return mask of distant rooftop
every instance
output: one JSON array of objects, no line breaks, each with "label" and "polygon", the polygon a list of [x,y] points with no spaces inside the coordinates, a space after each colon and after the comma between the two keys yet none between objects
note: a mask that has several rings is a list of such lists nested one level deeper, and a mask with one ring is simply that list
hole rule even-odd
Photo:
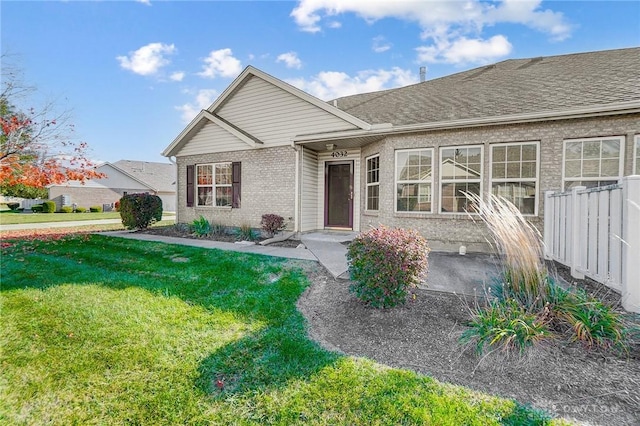
[{"label": "distant rooftop", "polygon": [[112,164],[116,167],[129,174],[153,188],[163,192],[172,192],[176,191],[176,167],[174,164],[166,163],[151,162],[128,160],[120,160]]}]

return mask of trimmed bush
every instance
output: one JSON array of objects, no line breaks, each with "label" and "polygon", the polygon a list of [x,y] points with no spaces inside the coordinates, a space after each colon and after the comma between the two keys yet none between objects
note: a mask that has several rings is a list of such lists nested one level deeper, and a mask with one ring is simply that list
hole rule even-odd
[{"label": "trimmed bush", "polygon": [[276,214],[264,214],[261,219],[261,223],[262,229],[268,236],[272,237],[275,233],[284,229],[285,227],[284,218]]},{"label": "trimmed bush", "polygon": [[120,199],[120,213],[123,225],[128,229],[146,229],[152,224],[162,219],[162,203],[161,198],[155,195],[140,193],[142,194],[127,194]]},{"label": "trimmed bush", "polygon": [[76,207],[75,212],[78,213],[84,213],[88,210],[84,207]]},{"label": "trimmed bush", "polygon": [[16,202],[10,202],[6,203],[7,207],[12,211],[16,211],[20,206],[20,203]]},{"label": "trimmed bush", "polygon": [[31,206],[31,211],[35,213],[39,213],[43,212],[43,205],[41,204],[36,204]]},{"label": "trimmed bush", "polygon": [[42,203],[42,212],[45,213],[55,213],[56,209],[56,203],[53,201],[46,201]]},{"label": "trimmed bush", "polygon": [[209,221],[205,217],[201,215],[198,219],[194,219],[190,226],[191,232],[196,236],[200,237],[204,237],[210,235],[212,231],[211,225]]},{"label": "trimmed bush", "polygon": [[103,211],[103,210],[102,206],[90,206],[89,211],[93,213],[99,213]]},{"label": "trimmed bush", "polygon": [[426,276],[428,269],[428,254],[430,250],[426,239],[421,236],[417,231],[397,228],[389,228],[383,226],[360,234],[348,247],[347,256],[351,278],[354,282],[350,287],[350,291],[354,293],[360,300],[374,307],[392,307],[405,302],[411,288],[416,287]]},{"label": "trimmed bush", "polygon": [[60,210],[61,213],[72,213],[73,211],[73,207],[71,206],[62,206]]}]

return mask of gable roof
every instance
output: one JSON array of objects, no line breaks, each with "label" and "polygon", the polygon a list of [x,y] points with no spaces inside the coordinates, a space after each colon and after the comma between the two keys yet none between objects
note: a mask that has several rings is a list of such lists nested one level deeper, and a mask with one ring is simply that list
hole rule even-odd
[{"label": "gable roof", "polygon": [[252,147],[262,144],[260,139],[224,119],[217,114],[231,98],[253,77],[257,77],[298,98],[362,130],[367,130],[371,128],[370,124],[291,85],[249,65],[225,90],[214,102],[210,107],[200,112],[161,154],[165,156],[175,155],[185,144],[191,138],[208,123],[212,122],[232,134]]},{"label": "gable roof", "polygon": [[623,49],[524,59],[511,59],[494,64],[400,88],[344,97],[336,100],[338,108],[367,122],[374,124],[391,123],[395,126],[401,126],[505,116],[575,109],[640,101],[640,48]]},{"label": "gable roof", "polygon": [[118,170],[142,183],[152,189],[159,192],[176,192],[176,167],[174,164],[153,162],[126,160],[120,160],[114,163],[107,163]]}]

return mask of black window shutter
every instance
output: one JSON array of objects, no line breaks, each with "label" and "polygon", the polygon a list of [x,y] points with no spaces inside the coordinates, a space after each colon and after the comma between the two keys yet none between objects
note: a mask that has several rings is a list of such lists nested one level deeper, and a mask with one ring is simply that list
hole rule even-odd
[{"label": "black window shutter", "polygon": [[240,208],[241,194],[241,162],[233,162],[232,165],[232,208]]},{"label": "black window shutter", "polygon": [[186,182],[186,191],[187,199],[186,203],[187,207],[193,207],[194,203],[194,171],[195,165],[187,165]]}]

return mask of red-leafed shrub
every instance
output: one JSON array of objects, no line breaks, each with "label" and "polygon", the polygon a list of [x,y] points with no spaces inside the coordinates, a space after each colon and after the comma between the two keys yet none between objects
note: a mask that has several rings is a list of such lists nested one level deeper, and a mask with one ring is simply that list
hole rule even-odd
[{"label": "red-leafed shrub", "polygon": [[397,228],[389,228],[382,226],[360,234],[349,246],[347,254],[351,278],[354,282],[350,287],[350,291],[364,302],[374,307],[392,307],[405,302],[410,289],[414,287],[425,278],[428,270],[428,254],[430,250],[427,241],[417,231]]},{"label": "red-leafed shrub", "polygon": [[146,229],[152,224],[162,219],[162,202],[159,196],[143,193],[138,194],[128,194],[123,196],[120,200],[120,208],[119,210],[123,225],[128,229]]},{"label": "red-leafed shrub", "polygon": [[119,200],[115,202],[114,207],[115,211],[119,211],[120,207],[120,202]]},{"label": "red-leafed shrub", "polygon": [[276,214],[263,214],[261,221],[262,230],[266,232],[269,236],[273,236],[276,232],[285,229],[284,218]]}]

